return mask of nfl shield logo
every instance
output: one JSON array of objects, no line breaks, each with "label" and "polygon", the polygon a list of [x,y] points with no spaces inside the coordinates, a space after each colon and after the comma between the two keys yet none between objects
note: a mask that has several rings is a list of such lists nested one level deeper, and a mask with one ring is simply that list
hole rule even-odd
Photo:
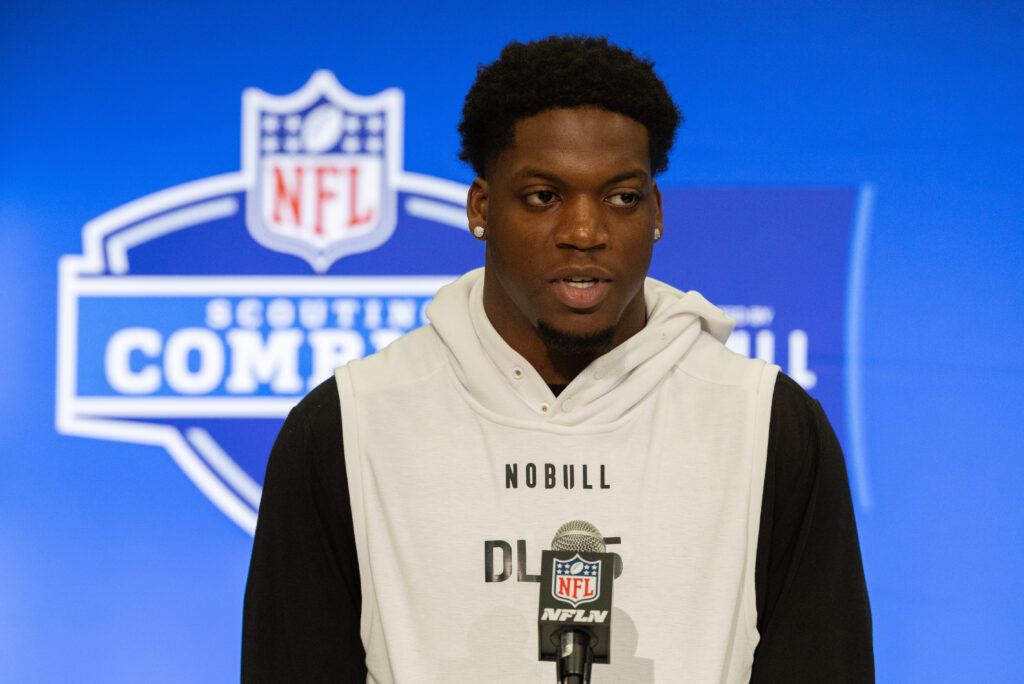
[{"label": "nfl shield logo", "polygon": [[290,95],[275,96],[251,87],[243,95],[243,172],[247,181],[246,225],[256,241],[268,248],[304,258],[318,272],[324,272],[340,257],[377,248],[392,235],[397,221],[396,187],[402,164],[402,126],[403,98],[400,90],[389,89],[365,98],[346,91],[329,71],[317,71],[303,87]]},{"label": "nfl shield logo", "polygon": [[577,607],[581,604],[593,601],[600,595],[600,583],[601,561],[591,562],[584,560],[577,553],[573,558],[565,560],[557,558],[553,558],[552,593],[556,599],[570,603],[573,607]]}]

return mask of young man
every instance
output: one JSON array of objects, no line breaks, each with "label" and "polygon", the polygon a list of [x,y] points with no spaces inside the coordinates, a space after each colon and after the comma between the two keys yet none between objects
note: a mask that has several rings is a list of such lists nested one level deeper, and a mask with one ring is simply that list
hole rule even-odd
[{"label": "young man", "polygon": [[615,583],[611,664],[595,667],[594,682],[867,682],[873,680],[869,610],[842,453],[819,405],[774,367],[735,355],[722,345],[733,324],[704,299],[646,278],[653,248],[665,229],[655,175],[665,169],[680,114],[649,63],[600,39],[567,37],[507,46],[498,61],[480,70],[462,112],[463,157],[478,173],[466,200],[469,226],[486,245],[485,266],[440,291],[428,311],[431,322],[369,359],[351,363],[300,403],[287,419],[269,461],[246,594],[242,674],[245,681],[545,681],[554,677],[552,664],[536,662],[537,559],[561,523],[582,517],[614,539],[623,564]]}]

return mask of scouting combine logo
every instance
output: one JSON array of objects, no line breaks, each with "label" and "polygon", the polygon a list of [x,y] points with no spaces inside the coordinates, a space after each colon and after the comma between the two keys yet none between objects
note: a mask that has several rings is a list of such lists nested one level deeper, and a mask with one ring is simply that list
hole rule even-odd
[{"label": "scouting combine logo", "polygon": [[[328,71],[318,71],[299,91],[279,97],[251,88],[243,96],[242,170],[177,186],[128,203],[89,222],[83,230],[83,254],[62,256],[59,267],[57,429],[63,433],[164,447],[192,481],[230,518],[249,532],[254,530],[267,454],[285,415],[308,391],[330,376],[335,367],[373,352],[426,321],[424,309],[438,288],[458,274],[482,263],[478,244],[466,234],[465,185],[403,170],[403,94],[394,88],[365,98],[346,91]],[[385,256],[375,249],[399,234]],[[446,255],[439,275],[433,254]]]},{"label": "scouting combine logo", "polygon": [[569,603],[575,608],[581,604],[591,602],[597,599],[600,594],[600,583],[601,561],[591,562],[585,561],[577,553],[573,558],[566,560],[553,558],[552,594],[555,598]]}]

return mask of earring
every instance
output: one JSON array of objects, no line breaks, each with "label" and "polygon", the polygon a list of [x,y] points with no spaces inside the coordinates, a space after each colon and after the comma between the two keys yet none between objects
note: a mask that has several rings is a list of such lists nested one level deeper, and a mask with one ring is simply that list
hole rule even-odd
[{"label": "earring", "polygon": [[486,233],[486,229],[482,226],[475,226],[472,230],[473,235],[480,240],[484,239]]},{"label": "earring", "polygon": [[656,242],[661,239],[662,233],[661,229],[657,227],[654,229],[653,236],[655,242]]}]

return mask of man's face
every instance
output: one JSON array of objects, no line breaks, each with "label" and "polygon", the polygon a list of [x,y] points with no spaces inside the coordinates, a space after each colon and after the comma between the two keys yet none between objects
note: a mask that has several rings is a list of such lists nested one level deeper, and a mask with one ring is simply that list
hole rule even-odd
[{"label": "man's face", "polygon": [[570,339],[584,340],[602,335],[614,347],[642,328],[646,319],[643,285],[650,264],[655,227],[661,228],[661,198],[650,172],[647,128],[631,118],[594,107],[550,110],[517,122],[512,145],[501,152],[489,168],[487,180],[477,179],[470,190],[468,205],[470,224],[486,226],[484,307],[494,327],[511,346],[530,358],[529,351],[537,349],[538,325]]}]

